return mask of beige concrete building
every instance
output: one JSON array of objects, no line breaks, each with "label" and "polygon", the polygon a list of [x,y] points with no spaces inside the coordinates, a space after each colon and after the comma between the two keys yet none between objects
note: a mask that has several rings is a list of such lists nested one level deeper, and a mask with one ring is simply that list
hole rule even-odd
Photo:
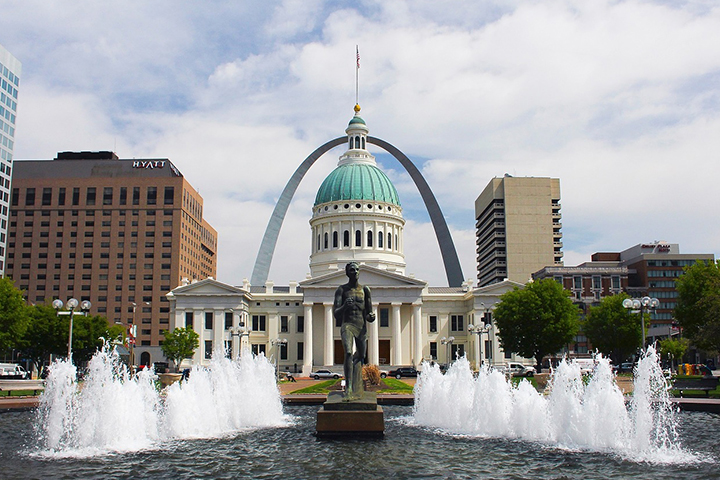
[{"label": "beige concrete building", "polygon": [[6,273],[25,294],[29,303],[48,303],[57,297],[64,302],[71,297],[92,302],[91,314],[106,316],[109,322],[137,326],[136,361],[142,363],[151,356],[159,360],[163,331],[170,327],[170,308],[166,294],[178,285],[197,279],[217,276],[217,233],[203,217],[203,199],[168,159],[120,159],[112,152],[61,152],[53,161],[15,160],[11,203]]},{"label": "beige concrete building", "polygon": [[477,270],[478,285],[485,286],[507,279],[523,284],[530,280],[533,273],[547,266],[563,266],[559,179],[527,177],[514,177],[507,175],[502,178],[493,178],[475,201]]}]

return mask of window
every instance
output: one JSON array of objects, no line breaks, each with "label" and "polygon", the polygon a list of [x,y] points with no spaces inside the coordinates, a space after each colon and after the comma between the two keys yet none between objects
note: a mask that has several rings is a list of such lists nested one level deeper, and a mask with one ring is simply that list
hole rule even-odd
[{"label": "window", "polygon": [[355,246],[360,248],[362,239],[362,234],[360,230],[356,230],[355,235]]},{"label": "window", "polygon": [[126,205],[127,203],[127,187],[120,187],[120,191],[119,200],[120,205]]},{"label": "window", "polygon": [[252,318],[252,330],[255,331],[265,331],[266,329],[266,316],[264,315],[253,315]]},{"label": "window", "polygon": [[186,329],[188,327],[193,328],[193,312],[185,312],[185,325]]},{"label": "window", "polygon": [[373,245],[373,232],[369,230],[368,229],[367,236],[367,245],[368,247],[372,247]]},{"label": "window", "polygon": [[437,342],[430,342],[430,355],[433,360],[437,360]]},{"label": "window", "polygon": [[148,187],[147,190],[147,204],[150,205],[155,205],[157,202],[157,187],[152,186],[154,187]]},{"label": "window", "polygon": [[333,248],[338,248],[338,232],[336,231],[334,232],[333,233]]},{"label": "window", "polygon": [[464,319],[463,315],[451,315],[451,330],[454,331],[463,331],[464,329]]},{"label": "window", "polygon": [[25,205],[28,206],[33,206],[35,202],[35,188],[27,188],[26,190]]},{"label": "window", "polygon": [[387,248],[390,249],[391,249],[392,245],[392,241],[391,243],[392,238],[392,234],[390,233],[388,233],[387,238]]},{"label": "window", "polygon": [[304,331],[304,316],[298,316],[297,319],[297,332],[299,333],[303,333]]},{"label": "window", "polygon": [[59,188],[58,197],[58,205],[62,205],[61,206],[65,205],[66,193],[66,189],[65,187],[61,187]]},{"label": "window", "polygon": [[283,334],[288,332],[288,317],[286,316],[281,316],[280,321],[280,330]]},{"label": "window", "polygon": [[612,289],[615,290],[619,290],[620,288],[620,276],[612,276],[611,279],[612,285]]},{"label": "window", "polygon": [[210,359],[212,358],[212,354],[213,344],[212,340],[205,340],[205,359]]},{"label": "window", "polygon": [[593,276],[592,279],[592,286],[594,290],[600,290],[601,288],[601,277],[599,276]]},{"label": "window", "polygon": [[132,204],[135,205],[139,205],[140,195],[140,187],[133,187],[133,195]]},{"label": "window", "polygon": [[225,312],[225,328],[226,330],[232,328],[233,322],[233,312]]},{"label": "window", "polygon": [[281,343],[280,345],[279,343],[280,356],[280,360],[287,360],[288,355],[287,354],[288,352],[287,343]]},{"label": "window", "polygon": [[304,360],[304,342],[298,342],[297,345],[297,360],[302,361],[300,360]]},{"label": "window", "polygon": [[164,204],[167,205],[172,205],[174,202],[174,187],[172,186],[166,186],[164,190]]},{"label": "window", "polygon": [[95,205],[96,197],[96,188],[94,187],[88,187],[86,193],[86,205]]},{"label": "window", "polygon": [[389,309],[385,308],[381,308],[379,312],[380,314],[380,322],[379,326],[382,327],[388,327],[389,325]]},{"label": "window", "polygon": [[382,232],[378,232],[378,248],[382,248],[383,246],[383,234]]},{"label": "window", "polygon": [[324,244],[324,249],[328,249],[328,234],[326,231],[324,234],[324,239],[323,246]]},{"label": "window", "polygon": [[213,327],[213,312],[205,312],[205,329],[212,329]]},{"label": "window", "polygon": [[578,276],[574,276],[573,279],[573,289],[577,290],[581,290],[582,288],[582,277]]},{"label": "window", "polygon": [[104,187],[103,196],[103,205],[112,205],[113,199],[113,188],[111,187]]},{"label": "window", "polygon": [[72,205],[79,205],[80,190],[78,186],[73,188],[72,199]]},{"label": "window", "polygon": [[343,234],[343,246],[345,247],[349,247],[350,245],[350,234],[348,230],[345,230]]},{"label": "window", "polygon": [[451,358],[452,360],[463,357],[465,354],[464,348],[464,344],[454,344],[454,342],[451,346]]},{"label": "window", "polygon": [[437,316],[429,316],[429,331],[432,332],[437,332]]},{"label": "window", "polygon": [[42,198],[41,203],[46,206],[51,205],[52,199],[52,189],[50,188],[43,188]]},{"label": "window", "polygon": [[263,356],[266,352],[266,345],[264,344],[252,344],[251,347],[252,353],[255,355],[263,354]]}]

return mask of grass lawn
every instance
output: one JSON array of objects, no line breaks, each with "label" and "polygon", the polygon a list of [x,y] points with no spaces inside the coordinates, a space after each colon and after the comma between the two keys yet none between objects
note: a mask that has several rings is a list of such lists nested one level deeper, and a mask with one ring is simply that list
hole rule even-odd
[{"label": "grass lawn", "polygon": [[[21,396],[35,396],[35,390],[30,389],[28,390],[24,390],[4,391],[0,391],[0,397]],[[38,395],[40,394],[39,393],[43,390],[38,390]]]},{"label": "grass lawn", "polygon": [[537,391],[538,389],[538,385],[537,380],[533,377],[511,377],[511,381],[513,386],[517,386],[522,380],[527,380]]},{"label": "grass lawn", "polygon": [[[387,378],[382,380],[388,388],[376,391],[377,393],[390,394],[412,394],[414,388],[401,380]],[[342,381],[340,380],[331,379],[317,383],[317,384],[290,392],[290,394],[325,394],[329,393],[331,387]]]},{"label": "grass lawn", "polygon": [[[704,391],[696,391],[684,390],[682,396],[685,398],[707,398],[707,397]],[[720,399],[720,383],[717,388],[714,390],[709,391],[709,398]],[[701,376],[693,375],[678,375],[673,377],[673,379],[701,379]],[[672,396],[676,397],[680,397],[680,391],[672,389],[670,392]]]}]

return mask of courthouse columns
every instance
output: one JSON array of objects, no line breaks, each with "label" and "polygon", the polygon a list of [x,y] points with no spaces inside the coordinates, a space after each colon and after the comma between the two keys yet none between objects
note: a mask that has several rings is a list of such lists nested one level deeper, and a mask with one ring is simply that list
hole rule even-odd
[{"label": "courthouse columns", "polygon": [[333,365],[334,361],[334,332],[333,303],[323,303],[325,315],[324,334],[324,348],[323,365],[329,367]]},{"label": "courthouse columns", "polygon": [[304,341],[303,364],[302,371],[303,375],[307,375],[312,371],[313,359],[313,332],[312,303],[303,303],[304,311],[304,328],[303,343]]},{"label": "courthouse columns", "polygon": [[392,303],[391,326],[392,326],[391,335],[392,359],[392,365],[398,366],[403,364],[402,357],[401,321],[400,311],[401,305],[400,303]]},{"label": "courthouse columns", "polygon": [[422,339],[421,304],[413,304],[412,307],[413,335],[413,364],[417,367],[419,367],[422,361],[423,357],[422,353],[423,343]]},{"label": "courthouse columns", "polygon": [[368,344],[368,360],[370,365],[379,365],[379,330],[378,304],[373,304],[372,309],[375,316],[375,321],[368,324],[369,333]]}]

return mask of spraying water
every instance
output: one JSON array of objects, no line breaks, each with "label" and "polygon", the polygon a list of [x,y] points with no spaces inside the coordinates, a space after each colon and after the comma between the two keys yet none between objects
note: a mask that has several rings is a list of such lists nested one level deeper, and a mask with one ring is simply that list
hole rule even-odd
[{"label": "spraying water", "polygon": [[156,375],[150,370],[144,370],[132,377],[114,349],[107,346],[101,351],[97,352],[90,362],[84,382],[77,383],[75,366],[65,361],[58,361],[51,368],[45,391],[40,398],[36,431],[43,454],[59,456],[91,456],[106,452],[123,452],[145,450],[172,439],[217,437],[250,428],[280,426],[286,424],[273,366],[263,355],[254,356],[247,352],[234,362],[221,355],[214,355],[209,368],[195,366],[187,380],[173,384],[160,392],[155,386]]},{"label": "spraying water", "polygon": [[466,359],[461,357],[443,376],[438,366],[425,365],[415,390],[414,422],[419,425],[433,427],[454,434],[521,439],[540,442],[562,448],[613,453],[632,460],[665,463],[694,461],[694,455],[682,449],[676,429],[676,412],[669,399],[668,386],[660,368],[658,356],[653,347],[649,347],[636,366],[634,393],[628,407],[625,397],[614,381],[615,377],[608,360],[597,355],[595,369],[587,383],[583,381],[579,365],[564,360],[553,372],[545,395],[540,393],[526,380],[515,386],[501,373],[484,367],[475,378]]}]

